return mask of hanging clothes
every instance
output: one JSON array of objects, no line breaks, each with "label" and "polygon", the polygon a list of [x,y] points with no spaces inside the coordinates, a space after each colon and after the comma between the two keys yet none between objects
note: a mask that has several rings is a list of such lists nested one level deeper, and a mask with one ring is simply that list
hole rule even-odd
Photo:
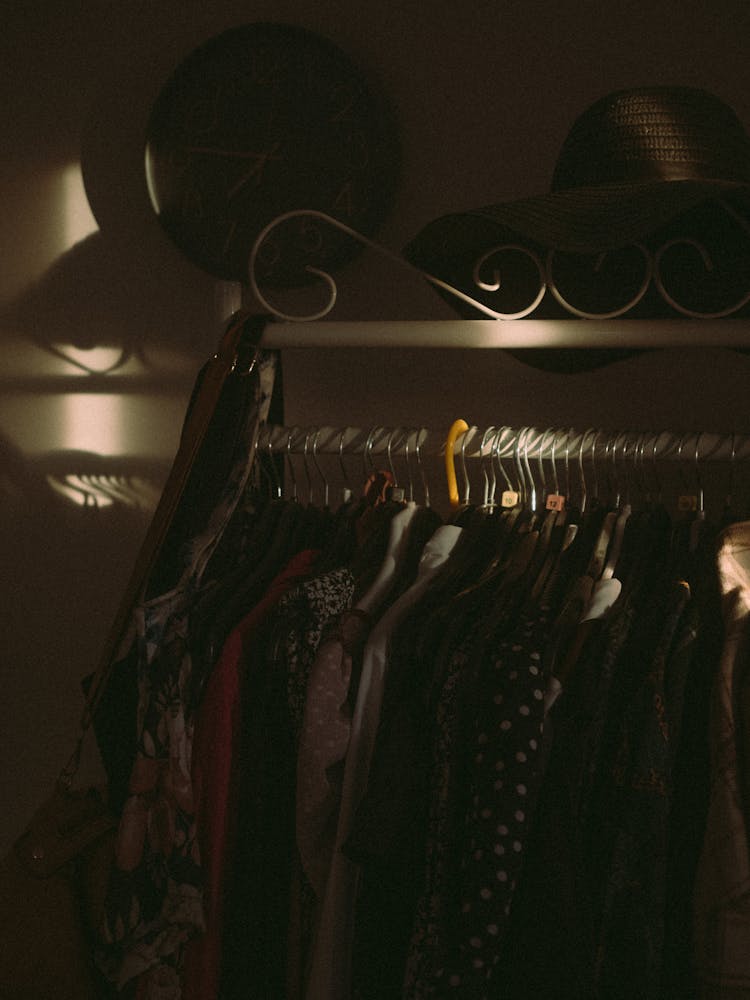
[{"label": "hanging clothes", "polygon": [[717,681],[712,693],[710,726],[711,770],[711,795],[704,842],[698,867],[695,894],[695,955],[704,997],[740,997],[750,992],[750,965],[747,945],[750,928],[750,856],[748,852],[747,787],[746,761],[748,652],[750,648],[750,525],[746,523],[729,527],[722,536],[718,557],[718,567],[725,634]]},{"label": "hanging clothes", "polygon": [[[268,417],[277,362],[273,354],[257,357],[251,373],[228,376],[207,437],[196,460],[180,506],[150,578],[145,598],[136,607],[118,659],[125,662],[135,657],[138,684],[137,747],[121,817],[98,958],[103,971],[120,989],[138,979],[140,996],[179,995],[183,952],[187,940],[204,929],[200,846],[196,823],[192,775],[195,693],[202,680],[193,675],[190,642],[190,614],[210,562],[248,481],[260,423]],[[216,451],[211,444],[219,439],[226,443]],[[202,498],[199,504],[189,502],[195,496]]]},{"label": "hanging clothes", "polygon": [[208,1000],[219,995],[224,905],[236,847],[236,815],[233,808],[244,777],[240,770],[241,698],[244,677],[262,657],[263,628],[284,595],[302,580],[310,576],[319,553],[315,550],[302,550],[273,580],[262,600],[255,605],[229,635],[219,660],[211,672],[198,710],[195,731],[192,772],[196,817],[204,872],[203,893],[206,926],[204,933],[193,938],[187,946],[183,979],[185,1000]]},{"label": "hanging clothes", "polygon": [[[257,421],[267,409],[273,363],[265,363],[235,401],[245,429],[223,445],[222,458],[233,471],[221,480],[204,468],[200,488],[212,482],[218,500],[182,516],[196,530],[183,545],[170,544],[155,580],[167,590],[149,594],[136,611],[139,636],[122,653],[139,675],[139,744],[123,815],[108,911],[110,936],[104,962],[122,986],[138,981],[139,1000],[159,996],[188,1000],[528,1000],[673,1000],[700,996],[692,962],[716,988],[742,981],[742,949],[717,951],[743,923],[741,840],[725,841],[728,814],[744,823],[744,774],[739,757],[746,632],[747,525],[734,524],[718,540],[703,520],[681,522],[661,508],[621,503],[533,511],[522,502],[501,512],[465,506],[449,524],[418,505],[389,499],[387,474],[372,474],[372,492],[334,512],[296,501],[263,501],[247,487]],[[712,794],[709,808],[707,693],[714,688]]]},{"label": "hanging clothes", "polygon": [[336,845],[326,885],[314,948],[307,994],[310,1000],[346,998],[350,991],[353,906],[356,892],[356,869],[339,850],[349,834],[353,815],[366,783],[379,719],[389,638],[400,619],[419,598],[448,559],[462,532],[460,527],[445,524],[437,530],[424,549],[415,582],[385,613],[371,632],[364,654],[347,756],[336,837]]}]

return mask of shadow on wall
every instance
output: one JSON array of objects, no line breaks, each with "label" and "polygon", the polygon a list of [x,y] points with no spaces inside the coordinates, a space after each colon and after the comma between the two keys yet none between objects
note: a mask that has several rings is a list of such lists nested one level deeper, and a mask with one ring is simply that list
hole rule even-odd
[{"label": "shadow on wall", "polygon": [[5,684],[0,719],[3,767],[0,771],[0,796],[12,805],[0,823],[0,854],[4,851],[45,796],[71,752],[83,703],[80,681],[95,668],[170,465],[194,377],[221,334],[213,279],[184,274],[187,266],[158,247],[137,247],[116,233],[98,231],[72,246],[36,281],[0,310],[0,334],[6,361],[0,379],[0,614]]},{"label": "shadow on wall", "polygon": [[118,347],[130,355],[143,356],[149,347],[200,357],[214,345],[207,343],[207,336],[216,330],[216,310],[213,293],[215,282],[201,274],[186,281],[185,266],[158,256],[152,248],[129,246],[119,234],[98,231],[75,245],[58,259],[38,281],[0,311],[0,326],[30,339],[41,346],[69,344],[85,349],[101,346]]},{"label": "shadow on wall", "polygon": [[[0,576],[0,627],[4,683],[0,719],[3,766],[0,770],[0,798],[7,804],[0,827],[0,848],[4,851],[49,790],[73,748],[83,702],[80,682],[94,669],[151,514],[136,504],[119,503],[81,505],[51,485],[46,468],[27,458],[2,435],[0,439],[0,550],[3,554]],[[89,746],[81,781],[98,780],[98,761],[89,758],[94,746]],[[82,456],[54,455],[61,469],[76,466]]]}]

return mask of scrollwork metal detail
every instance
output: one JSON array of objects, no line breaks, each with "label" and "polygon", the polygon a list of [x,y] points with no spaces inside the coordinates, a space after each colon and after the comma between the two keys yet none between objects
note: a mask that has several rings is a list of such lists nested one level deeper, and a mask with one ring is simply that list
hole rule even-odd
[{"label": "scrollwork metal detail", "polygon": [[417,274],[433,284],[492,318],[501,319],[508,317],[441,279],[413,265],[404,258],[372,240],[333,217],[320,211],[299,209],[278,216],[264,227],[257,236],[250,253],[248,268],[249,282],[254,295],[263,307],[278,318],[289,322],[303,322],[319,320],[329,314],[335,306],[338,292],[335,280],[329,273],[310,265],[305,265],[305,271],[320,278],[328,287],[329,297],[327,303],[318,311],[304,315],[296,315],[284,312],[268,300],[259,287],[256,274],[256,264],[261,247],[275,228],[291,218],[302,217],[317,218],[337,228],[362,244]]},{"label": "scrollwork metal detail", "polygon": [[[642,243],[632,244],[641,253],[645,265],[641,283],[637,293],[622,306],[601,313],[582,309],[576,306],[563,295],[554,279],[552,271],[556,253],[553,249],[549,251],[545,262],[546,282],[553,296],[570,314],[581,318],[603,320],[611,319],[624,315],[632,309],[642,300],[648,289],[653,275],[653,261],[649,250]],[[608,255],[605,251],[596,256],[593,269],[595,273],[600,271]]]},{"label": "scrollwork metal detail", "polygon": [[497,318],[512,320],[523,318],[529,315],[538,307],[545,295],[547,286],[547,281],[544,263],[530,249],[519,244],[503,244],[492,248],[483,254],[475,264],[472,274],[475,285],[483,291],[495,292],[501,289],[503,283],[498,266],[494,268],[492,282],[482,281],[481,274],[483,267],[494,257],[507,251],[518,252],[531,259],[537,268],[539,279],[539,288],[537,294],[528,306],[518,311],[508,313],[500,312],[494,312]]},{"label": "scrollwork metal detail", "polygon": [[[284,213],[265,226],[256,239],[251,251],[248,270],[250,286],[259,303],[271,313],[282,320],[301,322],[318,320],[328,315],[336,304],[338,293],[336,281],[330,273],[310,265],[303,267],[306,272],[317,277],[327,288],[328,298],[323,307],[309,314],[295,315],[281,310],[267,299],[257,281],[256,266],[261,248],[275,228],[291,218],[302,217],[317,219],[342,231],[358,242],[417,274],[438,288],[490,318],[505,320],[521,319],[531,315],[538,308],[548,291],[571,316],[586,319],[607,320],[626,315],[639,304],[652,286],[667,305],[677,313],[691,318],[712,319],[730,316],[750,303],[750,289],[731,305],[701,312],[680,301],[673,289],[669,289],[664,260],[671,249],[680,246],[695,249],[708,275],[715,270],[715,262],[705,245],[693,236],[676,236],[654,249],[639,241],[617,251],[609,251],[587,257],[574,255],[568,257],[581,260],[581,268],[590,268],[593,275],[601,274],[607,261],[617,253],[637,251],[643,262],[643,273],[633,272],[637,287],[626,302],[601,311],[583,307],[572,300],[570,294],[562,292],[560,277],[555,275],[562,255],[550,248],[543,259],[533,250],[519,243],[498,244],[485,251],[476,259],[471,271],[471,280],[479,293],[490,294],[508,290],[508,278],[503,276],[498,257],[508,253],[520,254],[534,265],[538,274],[538,286],[531,291],[528,304],[512,311],[503,311],[411,263],[400,255],[379,244],[330,215],[316,210],[299,209]],[[748,273],[750,274],[750,224],[724,201],[719,203],[741,228],[747,238]]]},{"label": "scrollwork metal detail", "polygon": [[687,237],[671,239],[656,251],[654,266],[654,284],[662,298],[674,309],[681,314],[691,318],[708,319],[724,318],[737,312],[750,301],[750,290],[735,303],[727,307],[710,311],[697,311],[681,304],[667,289],[662,273],[662,265],[663,259],[668,250],[679,245],[692,247],[697,251],[707,273],[715,271],[715,265],[707,249],[700,241]]}]

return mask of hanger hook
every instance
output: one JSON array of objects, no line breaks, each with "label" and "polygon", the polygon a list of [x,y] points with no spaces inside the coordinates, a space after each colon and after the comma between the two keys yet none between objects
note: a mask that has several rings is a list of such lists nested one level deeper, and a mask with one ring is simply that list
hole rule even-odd
[{"label": "hanger hook", "polygon": [[611,487],[610,491],[614,496],[614,504],[615,508],[619,508],[621,503],[620,486],[618,476],[617,461],[617,446],[619,438],[619,432],[614,432],[614,437],[610,436],[608,443],[609,448]]},{"label": "hanger hook", "polygon": [[[523,455],[524,467],[530,483],[531,493],[531,507],[532,511],[537,512],[538,508],[538,493],[537,488],[529,462],[529,440],[534,432],[533,427],[527,427],[524,438]],[[535,448],[538,444],[540,439],[538,437],[534,444]]]},{"label": "hanger hook", "polygon": [[735,470],[736,447],[736,432],[732,430],[730,441],[730,465],[729,488],[728,492],[725,498],[725,511],[732,511],[734,499],[736,468]]},{"label": "hanger hook", "polygon": [[372,427],[369,432],[363,450],[363,473],[366,481],[375,470],[375,466],[372,457],[372,451],[375,434],[377,433],[377,427]]},{"label": "hanger hook", "polygon": [[327,509],[329,505],[329,484],[320,464],[318,458],[318,444],[321,432],[321,428],[317,428],[314,434],[312,445],[312,459],[323,483],[324,507]]},{"label": "hanger hook", "polygon": [[461,438],[460,458],[462,474],[464,484],[463,503],[464,506],[469,506],[471,486],[466,463],[466,449],[469,441],[478,429],[478,426],[473,426],[464,432]]},{"label": "hanger hook", "polygon": [[268,462],[272,480],[273,488],[276,499],[281,499],[283,495],[283,487],[281,479],[279,476],[277,466],[274,458],[273,435],[269,432],[267,445],[268,451]]},{"label": "hanger hook", "polygon": [[677,449],[678,468],[685,493],[689,493],[691,489],[691,484],[687,475],[683,458],[683,449],[689,437],[689,433],[682,433],[679,439]]},{"label": "hanger hook", "polygon": [[507,491],[514,493],[520,494],[521,491],[519,478],[518,490],[514,484],[503,465],[500,453],[502,446],[501,442],[504,435],[507,431],[511,434],[511,438],[510,442],[513,446],[513,433],[510,428],[503,426],[498,431],[493,442],[492,451],[493,456],[497,462],[497,466],[501,473],[506,484]]},{"label": "hanger hook", "polygon": [[594,497],[598,502],[599,498],[599,480],[597,470],[596,458],[598,441],[602,432],[600,428],[594,428],[590,452],[591,454],[592,476],[594,488]]},{"label": "hanger hook", "polygon": [[558,430],[554,428],[551,445],[550,456],[554,489],[554,493],[559,495],[560,491],[559,482],[556,459],[556,454],[558,434]]},{"label": "hanger hook", "polygon": [[394,438],[399,432],[400,428],[394,428],[389,433],[386,446],[386,451],[388,463],[393,479],[393,485],[394,487],[398,485],[398,480],[394,463],[392,456],[392,447]]},{"label": "hanger hook", "polygon": [[587,487],[583,457],[587,439],[589,434],[594,433],[594,442],[597,437],[593,428],[589,428],[582,433],[578,453],[578,463],[581,493],[580,510],[582,515],[585,511],[587,506]]},{"label": "hanger hook", "polygon": [[626,504],[630,502],[630,485],[629,466],[627,460],[627,454],[629,439],[628,431],[625,431],[617,436],[615,444],[615,451],[620,438],[622,438],[622,450],[621,473],[620,480],[624,485],[624,492],[621,499]]},{"label": "hanger hook", "polygon": [[565,494],[566,498],[570,498],[571,494],[570,461],[570,447],[571,437],[573,433],[572,429],[563,430],[565,437],[564,456],[565,480]]},{"label": "hanger hook", "polygon": [[286,452],[287,462],[292,482],[292,499],[296,501],[298,498],[298,492],[297,481],[293,463],[291,457],[291,449],[293,436],[296,428],[290,428],[287,433]]},{"label": "hanger hook", "polygon": [[413,502],[414,497],[413,482],[410,460],[410,438],[412,433],[414,433],[413,429],[407,429],[404,441],[404,450],[408,484],[408,498],[409,502]]},{"label": "hanger hook", "polygon": [[646,432],[644,431],[637,436],[634,444],[633,461],[634,478],[637,480],[637,487],[644,498],[648,500],[648,493],[646,480],[643,465],[643,455]]},{"label": "hanger hook", "polygon": [[342,474],[344,485],[342,489],[342,499],[344,503],[348,503],[352,496],[352,490],[347,469],[343,460],[344,443],[347,427],[341,429],[339,436],[338,455],[338,459]]},{"label": "hanger hook", "polygon": [[[494,426],[490,426],[484,429],[481,441],[479,453],[484,482],[483,507],[486,510],[489,506],[490,480],[487,466],[487,460],[488,456],[485,455],[485,450],[489,437],[495,430]],[[490,452],[490,468],[491,466],[491,450]]]},{"label": "hanger hook", "polygon": [[512,488],[510,481],[499,457],[500,445],[500,441],[504,430],[501,426],[493,435],[490,450],[490,461],[491,481],[489,497],[489,505],[492,510],[496,505],[497,474],[495,467],[495,462],[497,462],[497,466],[506,482],[508,491]]},{"label": "hanger hook", "polygon": [[547,488],[546,476],[543,462],[546,445],[546,440],[549,434],[555,432],[551,427],[543,431],[538,450],[537,457],[537,463],[540,476],[541,494],[545,499],[549,492]]},{"label": "hanger hook", "polygon": [[458,508],[460,501],[455,466],[455,443],[460,435],[469,430],[469,426],[464,419],[456,419],[452,424],[448,432],[444,449],[445,470],[450,504],[453,509]]},{"label": "hanger hook", "polygon": [[699,459],[700,455],[700,444],[703,437],[703,432],[698,432],[696,439],[694,456],[695,466],[695,475],[697,487],[698,505],[698,512],[703,514],[705,510],[704,505],[704,492],[702,482]]},{"label": "hanger hook", "polygon": [[[525,503],[529,504],[531,511],[536,513],[536,495],[533,480],[529,481],[531,478],[528,462],[527,435],[530,429],[527,427],[523,427],[518,432],[515,449],[515,459],[520,479],[523,482],[522,491]],[[525,477],[528,472],[529,480]]]},{"label": "hanger hook", "polygon": [[313,499],[313,487],[308,460],[310,440],[313,432],[312,427],[305,432],[305,438],[303,448],[303,466],[308,486],[308,503],[312,505]]},{"label": "hanger hook", "polygon": [[415,443],[415,448],[420,475],[422,480],[424,496],[424,506],[430,508],[430,495],[428,482],[424,465],[422,461],[421,451],[422,441],[422,434],[427,435],[426,429],[422,428],[417,432]]}]

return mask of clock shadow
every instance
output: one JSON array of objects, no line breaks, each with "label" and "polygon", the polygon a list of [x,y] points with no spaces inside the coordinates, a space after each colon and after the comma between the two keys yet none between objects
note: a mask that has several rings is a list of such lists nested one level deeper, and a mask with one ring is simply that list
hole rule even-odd
[{"label": "clock shadow", "polygon": [[[137,357],[148,367],[150,350],[173,352],[188,359],[203,359],[207,350],[214,349],[217,335],[216,282],[170,252],[161,255],[149,246],[129,244],[120,234],[100,230],[80,241],[63,254],[33,283],[0,310],[0,322],[4,328],[56,354],[66,344],[84,351],[99,347],[116,348],[125,357]],[[186,276],[186,268],[195,273]]]}]

